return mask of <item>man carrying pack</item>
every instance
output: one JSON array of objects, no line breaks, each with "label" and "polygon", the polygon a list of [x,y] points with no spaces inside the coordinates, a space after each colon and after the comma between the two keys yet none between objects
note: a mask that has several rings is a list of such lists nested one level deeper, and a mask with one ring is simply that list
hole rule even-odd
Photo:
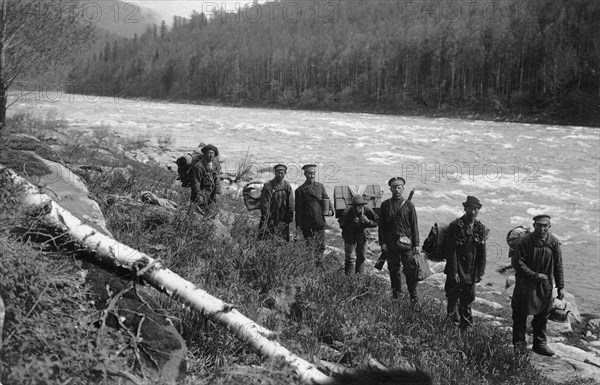
[{"label": "man carrying pack", "polygon": [[340,227],[342,230],[342,236],[345,246],[345,274],[349,275],[353,273],[360,274],[364,273],[364,263],[367,250],[367,228],[372,228],[377,227],[378,217],[371,208],[366,207],[366,203],[361,195],[355,195],[351,200],[350,207],[345,210],[339,220]]},{"label": "man carrying pack", "polygon": [[520,353],[526,353],[526,323],[528,315],[533,315],[532,325],[533,331],[533,351],[541,355],[550,356],[556,354],[547,345],[547,341],[545,333],[552,303],[553,281],[557,288],[557,298],[562,301],[563,295],[564,281],[561,248],[558,239],[549,232],[551,225],[551,217],[547,215],[538,215],[533,218],[534,232],[524,234],[520,239],[516,247],[516,252],[512,259],[512,265],[515,269],[516,281],[511,304],[513,312],[513,343],[516,351]]},{"label": "man carrying pack", "polygon": [[416,272],[408,263],[413,252],[419,252],[419,237],[417,216],[415,208],[411,201],[403,198],[405,180],[401,177],[395,177],[387,181],[393,196],[381,204],[379,227],[379,241],[382,251],[386,252],[391,283],[393,298],[397,298],[401,290],[400,264],[402,264],[407,286],[411,300],[415,305],[418,301]]},{"label": "man carrying pack", "polygon": [[274,167],[275,178],[264,184],[262,191],[260,207],[261,213],[261,218],[259,228],[260,239],[264,239],[273,235],[277,236],[289,242],[290,238],[289,226],[292,221],[294,213],[294,195],[291,185],[284,179],[288,168],[284,164],[279,164]]},{"label": "man carrying pack", "polygon": [[191,201],[197,204],[202,211],[206,211],[209,205],[217,200],[217,194],[221,194],[221,178],[220,180],[221,169],[219,161],[215,158],[219,156],[219,150],[213,145],[210,144],[203,147],[201,151],[203,154],[202,158],[195,162],[192,166],[190,172]]},{"label": "man carrying pack", "polygon": [[484,225],[476,219],[482,206],[478,198],[468,195],[466,201],[462,203],[466,214],[450,223],[446,234],[444,252],[446,263],[445,271],[446,276],[445,289],[447,300],[447,315],[453,323],[459,326],[462,331],[472,327],[473,320],[471,308],[471,304],[475,300],[476,284],[480,282],[484,274],[486,265],[486,245],[487,231]]},{"label": "man carrying pack", "polygon": [[[313,164],[309,164],[302,167],[306,179],[305,183],[298,187],[295,192],[296,228],[301,230],[304,238],[315,242],[316,264],[319,267],[322,263],[322,258],[325,248],[325,226],[326,224],[322,207],[322,202],[329,202],[329,198],[326,192],[323,184],[315,181],[317,166]],[[334,215],[330,203],[328,215]]]}]

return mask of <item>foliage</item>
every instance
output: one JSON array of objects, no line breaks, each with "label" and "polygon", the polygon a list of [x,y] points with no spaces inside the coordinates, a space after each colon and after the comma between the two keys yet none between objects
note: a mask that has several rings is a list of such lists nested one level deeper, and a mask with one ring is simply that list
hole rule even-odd
[{"label": "foliage", "polygon": [[[177,20],[170,31],[162,31],[160,35],[150,29],[139,38],[107,41],[104,50],[84,54],[80,64],[69,74],[76,93],[90,92],[89,83],[100,94],[151,98],[225,102],[235,104],[270,104],[314,108],[337,108],[400,112],[415,110],[435,111],[454,106],[501,113],[511,109],[516,111],[555,110],[564,103],[582,120],[594,121],[587,109],[573,109],[574,104],[562,98],[577,91],[580,99],[595,102],[600,88],[600,46],[596,37],[600,34],[600,5],[594,0],[570,2],[555,0],[536,2],[509,1],[474,3],[429,0],[413,3],[402,1],[303,1],[283,0],[210,15],[199,13]],[[575,119],[570,112],[558,109],[557,113],[568,119]]]},{"label": "foliage", "polygon": [[42,252],[39,247],[21,242],[10,233],[13,227],[23,222],[24,217],[17,203],[18,190],[11,190],[2,179],[0,183],[0,241],[0,294],[6,306],[6,318],[3,333],[4,338],[0,351],[0,382],[7,384],[85,384],[89,381],[100,382],[109,373],[114,372],[127,363],[127,357],[116,352],[127,343],[118,334],[108,330],[99,347],[94,342],[97,330],[93,323],[101,317],[87,296],[84,278],[73,261],[58,254]]},{"label": "foliage", "polygon": [[43,72],[54,65],[69,61],[72,54],[89,42],[92,36],[93,27],[85,18],[81,8],[80,0],[61,0],[57,1],[35,0],[0,0],[0,55],[1,59],[0,72],[0,130],[5,126],[7,101],[6,94],[13,82],[26,72]]}]

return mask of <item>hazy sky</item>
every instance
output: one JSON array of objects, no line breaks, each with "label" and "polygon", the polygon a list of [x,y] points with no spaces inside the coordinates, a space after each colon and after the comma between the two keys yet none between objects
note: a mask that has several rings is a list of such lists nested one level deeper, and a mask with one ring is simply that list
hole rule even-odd
[{"label": "hazy sky", "polygon": [[208,14],[212,13],[213,10],[223,7],[228,11],[232,11],[249,3],[253,1],[241,0],[217,0],[213,1],[197,0],[126,0],[124,1],[157,11],[169,25],[174,15],[188,17],[194,10]]}]

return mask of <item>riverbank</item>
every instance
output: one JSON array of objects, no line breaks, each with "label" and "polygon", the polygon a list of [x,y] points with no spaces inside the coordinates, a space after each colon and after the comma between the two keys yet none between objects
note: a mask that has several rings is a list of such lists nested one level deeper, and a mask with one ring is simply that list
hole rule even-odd
[{"label": "riverbank", "polygon": [[[565,98],[562,102],[555,100],[540,101],[534,105],[528,105],[524,103],[511,105],[496,98],[486,101],[456,103],[452,104],[444,103],[438,104],[434,102],[408,103],[400,104],[394,101],[385,100],[366,102],[358,100],[351,102],[330,102],[310,100],[295,100],[259,101],[247,100],[239,101],[225,100],[192,100],[172,98],[139,98],[143,100],[161,102],[190,104],[208,106],[217,106],[298,110],[355,113],[366,113],[386,115],[412,117],[443,118],[498,122],[595,127],[600,127],[600,99],[578,93]],[[120,97],[124,100],[138,100]]]},{"label": "riverbank", "polygon": [[[341,270],[343,255],[339,249],[339,231],[332,225],[327,235],[334,247],[329,249],[324,269],[317,269],[311,262],[309,250],[303,243],[256,242],[256,212],[248,212],[231,187],[215,209],[220,225],[205,218],[190,218],[187,214],[188,194],[175,183],[175,174],[153,164],[134,161],[110,146],[116,140],[126,147],[135,147],[140,144],[108,135],[83,134],[76,138],[68,128],[47,123],[47,131],[29,131],[53,146],[64,162],[83,177],[91,193],[100,206],[108,228],[116,239],[163,260],[166,265],[211,293],[233,304],[241,311],[277,333],[280,341],[305,357],[315,357],[345,368],[365,367],[373,358],[389,368],[409,362],[430,372],[436,384],[494,384],[544,384],[549,383],[526,357],[514,356],[509,333],[494,323],[479,321],[471,334],[463,335],[445,320],[443,292],[432,286],[422,285],[423,307],[420,312],[412,312],[407,296],[392,302],[385,273],[359,277],[345,277]],[[197,314],[157,295],[184,338],[191,354],[188,358],[188,373],[184,383],[258,383],[267,377],[277,384],[296,382],[292,373],[273,363],[265,363],[229,335]],[[146,189],[175,202],[179,207],[170,219],[149,215],[141,208],[113,204],[115,195],[137,200]],[[505,303],[499,310],[486,309],[494,321],[510,319],[510,312]],[[500,301],[502,288],[489,288],[482,291],[489,300]],[[377,249],[372,245],[369,255],[369,265],[376,257]],[[26,160],[25,171],[33,174],[34,163]],[[569,379],[560,383],[580,384],[581,380]],[[578,331],[573,334],[574,341],[579,341]],[[99,171],[81,165],[96,166]]]}]

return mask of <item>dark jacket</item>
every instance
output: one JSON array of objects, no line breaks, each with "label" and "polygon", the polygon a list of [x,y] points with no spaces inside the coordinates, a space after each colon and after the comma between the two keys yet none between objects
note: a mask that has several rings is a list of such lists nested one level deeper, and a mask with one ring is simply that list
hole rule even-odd
[{"label": "dark jacket", "polygon": [[284,180],[280,183],[279,183],[274,179],[265,183],[262,190],[260,209],[261,211],[261,224],[270,223],[276,228],[280,223],[288,223],[292,222],[294,213],[294,195],[290,184]]},{"label": "dark jacket", "polygon": [[193,165],[190,171],[191,200],[196,202],[201,194],[207,194],[212,199],[217,194],[221,194],[221,181],[220,177],[221,171],[219,160],[216,158],[213,159],[213,170],[209,172],[209,167],[206,158],[203,157]]},{"label": "dark jacket", "polygon": [[321,207],[320,200],[329,198],[325,190],[324,185],[318,182],[311,184],[307,181],[295,190],[295,198],[296,226],[302,229],[317,231],[325,228],[325,219]]},{"label": "dark jacket", "polygon": [[[522,236],[516,248],[516,253],[512,260],[512,265],[515,269],[516,282],[512,299],[512,307],[517,307],[528,314],[537,314],[552,302],[553,281],[560,290],[564,287],[564,280],[562,258],[560,243],[556,237],[549,233],[546,240],[536,239],[531,232]],[[547,275],[549,280],[539,280],[536,275],[540,273]]]},{"label": "dark jacket", "polygon": [[445,274],[454,277],[457,273],[461,282],[468,284],[472,284],[476,282],[477,278],[481,278],[485,274],[486,260],[486,240],[488,231],[482,223],[475,219],[472,229],[465,222],[465,215],[450,222],[446,235],[444,249],[444,255],[446,261]]},{"label": "dark jacket", "polygon": [[414,204],[409,200],[398,210],[405,198],[399,200],[389,199],[383,202],[380,209],[379,232],[379,243],[388,245],[388,247],[394,247],[401,236],[405,236],[411,239],[413,248],[419,245],[419,237],[417,216]]},{"label": "dark jacket", "polygon": [[364,207],[364,215],[368,220],[365,222],[354,223],[357,216],[352,207],[345,209],[339,220],[340,227],[342,230],[342,237],[346,243],[366,243],[366,229],[377,227],[378,217],[370,207]]}]

